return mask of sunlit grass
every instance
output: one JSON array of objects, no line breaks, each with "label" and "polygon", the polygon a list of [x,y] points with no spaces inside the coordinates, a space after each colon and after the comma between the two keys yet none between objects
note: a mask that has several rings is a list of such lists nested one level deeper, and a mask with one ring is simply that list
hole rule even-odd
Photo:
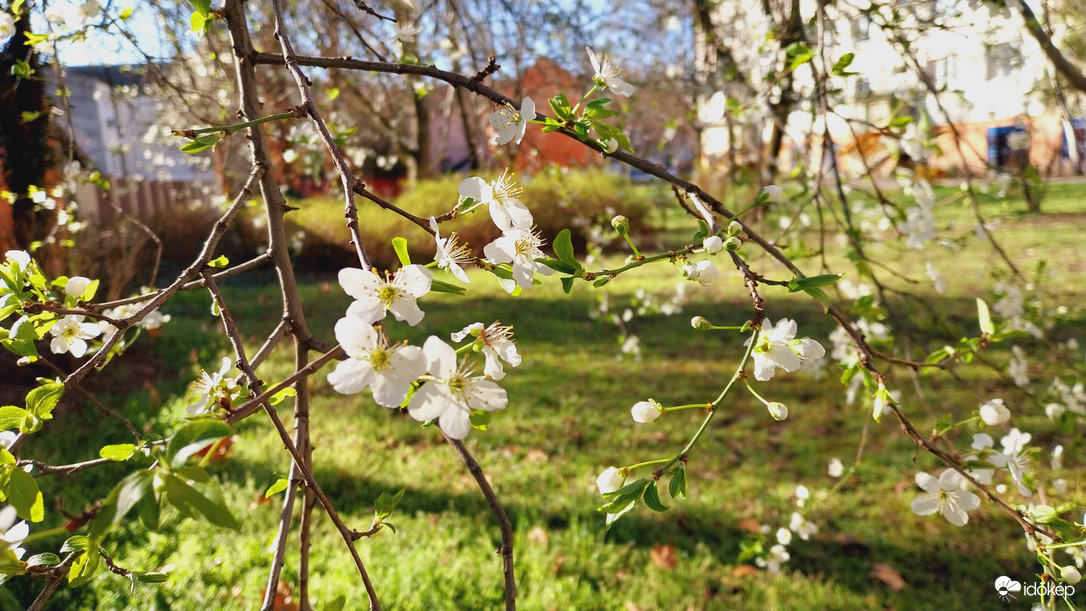
[{"label": "sunlit grass", "polygon": [[[1026,580],[1037,571],[1017,527],[991,506],[983,506],[963,529],[910,512],[916,471],[939,469],[935,460],[918,451],[888,418],[875,425],[864,400],[847,404],[833,364],[822,379],[781,373],[758,391],[791,407],[788,421],[774,422],[759,401],[738,387],[689,459],[690,499],[663,499],[672,509],[660,515],[640,506],[606,533],[594,481],[601,469],[675,455],[701,422],[700,410],[673,413],[648,426],[630,420],[629,406],[650,396],[668,406],[713,399],[731,375],[741,355],[743,337],[733,333],[694,331],[688,319],[698,313],[721,325],[742,324],[751,314],[749,299],[734,269],[719,256],[722,278],[708,289],[685,283],[689,299],[680,314],[634,317],[626,326],[641,339],[641,358],[618,358],[619,330],[604,317],[590,318],[599,292],[581,282],[568,297],[554,278],[515,299],[503,293],[488,273],[473,272],[471,298],[430,294],[420,302],[427,315],[419,329],[390,323],[390,335],[419,343],[430,333],[446,336],[475,321],[512,323],[525,363],[502,380],[511,401],[485,432],[473,431],[467,444],[485,469],[515,523],[519,606],[523,609],[1003,609],[990,584],[1001,574]],[[499,531],[474,482],[435,430],[422,428],[404,414],[376,406],[367,395],[337,396],[323,378],[328,369],[311,378],[315,475],[352,527],[368,527],[377,495],[407,490],[392,520],[397,529],[357,543],[386,609],[488,609],[501,607]],[[121,567],[169,570],[170,580],[160,586],[136,585],[104,572],[82,590],[61,589],[50,604],[52,609],[255,609],[264,587],[281,496],[264,502],[263,491],[289,470],[287,455],[266,421],[258,414],[240,425],[230,459],[211,465],[244,528],[232,533],[168,515],[161,534],[128,525],[105,542]],[[165,431],[182,417],[184,386],[200,367],[212,367],[227,349],[205,293],[193,292],[172,303],[174,318],[157,339],[116,361],[118,384],[132,360],[153,361],[161,373],[149,387],[117,408],[152,431]],[[1045,217],[1017,215],[1011,202],[984,202],[986,212],[1006,216],[996,233],[1024,267],[1044,258],[1056,275],[1043,277],[1064,298],[1086,286],[1082,192],[1051,190]],[[923,252],[875,245],[870,253],[917,281],[908,288],[952,318],[957,336],[975,334],[975,302],[993,259],[989,247],[973,240],[957,251],[933,245]],[[924,378],[924,397],[916,397],[907,371],[891,371],[906,396],[903,407],[925,432],[944,412],[965,419],[986,391],[1002,389],[1043,448],[1069,439],[1038,412],[1019,392],[1009,390],[990,369],[962,369],[965,386],[944,374]],[[311,572],[314,609],[344,594],[349,608],[364,608],[364,591],[338,535],[318,507]],[[775,531],[798,509],[821,528],[810,541],[793,541],[790,561],[778,577],[739,567],[740,544],[763,524]],[[260,344],[281,315],[273,277],[257,281],[221,283],[250,351]],[[104,443],[125,441],[116,424],[88,411],[73,411],[49,424],[66,434],[42,459],[60,462],[90,459]],[[776,287],[763,287],[771,319],[795,318],[802,334],[826,340],[833,325],[814,301]],[[314,278],[302,285],[310,328],[325,341],[349,301],[333,279]],[[681,278],[664,262],[618,278],[603,289],[619,316],[639,289],[670,295]],[[42,482],[73,511],[103,495],[126,467],[120,465]],[[953,203],[938,208],[939,236],[972,235],[971,215]],[[1063,473],[1078,504],[1086,503],[1082,460],[1068,456]],[[655,238],[680,247],[697,228],[672,216]],[[948,278],[950,298],[936,296],[924,274],[924,262],[933,261]],[[292,360],[276,355],[257,372],[270,383],[290,374]],[[908,585],[898,593],[871,575],[879,563],[894,568]],[[825,472],[832,456],[854,470],[839,486]],[[829,237],[828,270],[849,270],[835,241]],[[755,255],[751,264],[771,278],[787,279],[780,268]],[[283,579],[297,588],[297,551],[289,553]],[[793,496],[797,483],[811,488],[813,498],[800,510]],[[1055,372],[1039,359],[1030,374],[1043,385]],[[34,596],[29,584],[15,579],[9,586],[22,598]],[[893,295],[891,305],[911,314],[917,304]],[[803,260],[800,267],[818,274],[821,258]],[[800,235],[814,247],[818,237],[810,228]],[[936,340],[940,333],[919,327],[918,334]],[[1002,363],[1004,347],[990,353]],[[1054,329],[1061,340],[1073,331]]]}]

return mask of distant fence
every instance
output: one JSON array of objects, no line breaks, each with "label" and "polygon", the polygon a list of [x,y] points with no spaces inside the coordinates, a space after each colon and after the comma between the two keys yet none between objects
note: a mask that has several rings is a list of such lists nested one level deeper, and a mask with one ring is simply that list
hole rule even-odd
[{"label": "distant fence", "polygon": [[142,220],[150,219],[160,212],[172,207],[196,203],[209,206],[216,191],[212,185],[196,182],[142,180],[107,177],[111,187],[108,192],[92,184],[83,184],[76,190],[76,198],[80,206],[79,217],[85,220],[108,224],[118,213],[111,203],[115,204],[126,214]]}]

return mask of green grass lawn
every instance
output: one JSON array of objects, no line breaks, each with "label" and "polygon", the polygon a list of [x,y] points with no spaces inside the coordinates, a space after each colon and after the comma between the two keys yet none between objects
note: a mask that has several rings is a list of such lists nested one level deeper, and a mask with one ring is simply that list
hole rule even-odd
[{"label": "green grass lawn", "polygon": [[[626,324],[640,339],[641,358],[618,358],[619,330],[604,317],[589,317],[602,290],[620,315],[639,289],[666,294],[682,279],[666,262],[620,277],[601,290],[580,283],[568,297],[554,278],[516,298],[503,294],[488,273],[474,273],[470,297],[429,294],[420,303],[427,315],[418,329],[390,323],[390,335],[420,344],[429,333],[446,336],[475,321],[512,323],[524,362],[502,381],[511,401],[484,432],[474,430],[466,441],[503,500],[515,527],[519,607],[523,609],[987,609],[1028,608],[1000,603],[992,584],[1000,574],[1031,583],[1038,569],[1014,523],[986,503],[959,529],[938,516],[918,517],[910,511],[916,471],[939,471],[936,460],[916,450],[889,417],[875,425],[866,402],[848,403],[832,362],[823,377],[784,373],[755,387],[768,399],[788,404],[791,416],[779,424],[742,387],[731,395],[689,459],[689,500],[664,499],[671,511],[657,514],[640,505],[606,532],[594,479],[604,468],[673,456],[697,429],[703,412],[687,409],[643,426],[630,420],[630,405],[651,396],[667,406],[711,400],[722,390],[742,354],[742,337],[734,333],[694,331],[688,321],[699,314],[720,325],[740,325],[751,317],[750,303],[738,275],[720,256],[721,279],[707,289],[686,282],[687,301],[680,314],[636,316]],[[357,543],[386,610],[499,609],[502,599],[499,530],[474,482],[435,429],[424,429],[404,414],[376,406],[367,395],[338,396],[323,378],[330,367],[311,378],[315,475],[348,524],[359,530],[368,527],[377,495],[407,489],[391,520],[397,529]],[[84,589],[60,588],[49,609],[258,609],[282,496],[265,503],[262,492],[289,470],[288,456],[260,413],[240,424],[229,459],[211,465],[243,527],[234,533],[167,513],[158,534],[128,524],[105,543],[118,566],[170,572],[162,585],[136,584],[103,571]],[[171,302],[172,323],[118,359],[98,388],[101,398],[150,431],[166,431],[184,417],[184,388],[200,368],[214,369],[227,348],[205,293],[191,292]],[[918,301],[892,294],[890,306],[904,311],[933,345],[975,333],[975,297],[986,297],[993,254],[972,236],[971,212],[950,200],[937,209],[938,231],[948,244],[910,252],[890,242],[870,245],[871,255],[908,278],[892,282],[917,294]],[[1042,259],[1048,264],[1036,280],[1046,308],[1070,306],[1050,340],[1086,339],[1080,298],[1086,283],[1086,188],[1052,185],[1043,216],[1019,215],[1020,200],[985,199],[984,213],[1003,217],[996,234],[1029,274]],[[1060,442],[1069,450],[1059,477],[1066,479],[1077,517],[1086,501],[1081,429],[1053,424],[1029,397],[983,367],[961,369],[962,383],[945,374],[925,376],[919,397],[906,370],[889,371],[906,411],[925,432],[944,414],[966,419],[988,393],[1005,397],[1017,425],[1034,432],[1038,472],[1048,476],[1048,449]],[[364,608],[365,594],[340,539],[318,507],[311,570],[314,609],[345,594],[348,609]],[[32,449],[57,463],[92,459],[103,444],[127,442],[123,429],[82,406],[58,415],[48,426],[63,433],[64,444]],[[272,276],[222,284],[251,351],[258,347],[280,315]],[[736,561],[743,543],[787,525],[794,510],[819,526],[817,535],[790,544],[791,559],[776,576]],[[71,513],[100,497],[131,467],[116,465],[41,481],[46,500],[59,497]],[[776,287],[763,287],[770,319],[795,318],[801,331],[828,346],[833,323],[813,301]],[[332,326],[350,302],[333,279],[316,277],[302,283],[314,335],[331,342]],[[1031,356],[1032,390],[1040,394],[1054,375],[1075,375],[1044,358],[1045,343],[1020,340]],[[932,304],[955,324],[954,336],[924,323],[920,302]],[[257,372],[270,383],[290,374],[291,360],[277,355]],[[675,247],[693,231],[670,216],[667,228],[653,236]],[[931,260],[950,283],[946,298],[935,294],[923,270]],[[15,579],[3,587],[18,600],[30,601],[41,584]],[[842,250],[830,237],[824,260],[828,270],[849,271]],[[827,462],[837,456],[853,471],[840,481],[827,476]],[[780,267],[754,255],[751,265],[771,278],[784,278]],[[282,578],[296,588],[297,551],[289,554]],[[1010,351],[1004,343],[984,354],[995,363],[1005,363]],[[898,573],[906,585],[896,591],[877,576]],[[803,269],[820,274],[822,256],[801,260]],[[797,509],[794,489],[802,483],[812,498]],[[796,235],[813,249],[819,243],[812,227]],[[974,429],[966,429],[954,442],[965,448]],[[40,542],[43,550],[56,550],[60,539]]]}]

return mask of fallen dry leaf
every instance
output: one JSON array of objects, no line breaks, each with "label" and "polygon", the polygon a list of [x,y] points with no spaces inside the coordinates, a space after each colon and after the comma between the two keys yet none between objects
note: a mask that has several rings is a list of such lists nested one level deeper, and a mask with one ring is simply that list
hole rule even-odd
[{"label": "fallen dry leaf", "polygon": [[898,572],[892,567],[883,563],[874,563],[869,576],[883,582],[895,593],[903,590],[907,585]]},{"label": "fallen dry leaf", "polygon": [[730,574],[735,577],[751,577],[759,575],[761,571],[752,565],[746,564],[734,566]]},{"label": "fallen dry leaf", "polygon": [[529,541],[539,544],[546,544],[548,541],[548,534],[542,527],[536,526],[529,531],[528,536]]},{"label": "fallen dry leaf", "polygon": [[738,524],[739,529],[754,534],[761,534],[761,525],[758,521],[751,518],[743,518]]},{"label": "fallen dry leaf", "polygon": [[675,546],[659,544],[655,544],[650,552],[650,557],[653,563],[658,567],[670,570],[676,568],[678,563],[677,559]]},{"label": "fallen dry leaf", "polygon": [[528,462],[544,462],[549,460],[549,455],[545,452],[539,449],[531,449],[526,453],[525,460]]}]

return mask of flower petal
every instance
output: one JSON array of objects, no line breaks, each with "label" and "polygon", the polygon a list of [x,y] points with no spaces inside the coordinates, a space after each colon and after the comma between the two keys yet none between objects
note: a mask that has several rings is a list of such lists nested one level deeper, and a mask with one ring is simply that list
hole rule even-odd
[{"label": "flower petal", "polygon": [[490,203],[494,198],[493,190],[489,183],[478,177],[469,177],[460,183],[458,189],[458,193],[462,196],[471,198],[482,203]]},{"label": "flower petal", "polygon": [[377,345],[378,337],[377,333],[370,324],[355,316],[347,316],[337,321],[334,332],[337,340],[348,355],[355,358],[365,358]]},{"label": "flower petal", "polygon": [[441,379],[447,379],[453,376],[456,372],[457,359],[455,350],[437,336],[429,336],[423,345],[422,350],[427,360],[427,369],[432,376]]},{"label": "flower petal", "polygon": [[420,265],[408,265],[397,272],[396,278],[395,278],[397,285],[402,287],[408,294],[415,298],[421,297],[425,295],[431,290],[432,282],[432,274],[428,269]]},{"label": "flower petal", "polygon": [[386,310],[382,303],[375,299],[363,300],[359,299],[351,303],[346,312],[348,317],[355,317],[367,324],[371,324],[385,318]]},{"label": "flower petal", "polygon": [[475,377],[465,390],[468,404],[472,409],[481,409],[487,411],[493,411],[505,408],[509,402],[506,391],[493,381]]},{"label": "flower petal", "polygon": [[373,298],[383,282],[374,272],[363,270],[359,268],[343,268],[338,275],[339,283],[346,293],[356,299]]},{"label": "flower petal", "polygon": [[454,403],[438,418],[438,423],[442,431],[449,437],[453,439],[460,440],[467,436],[471,429],[470,418],[470,413],[463,407],[458,404]]},{"label": "flower petal", "polygon": [[363,390],[374,378],[374,373],[368,361],[351,358],[339,363],[335,369],[327,375],[327,380],[337,392],[344,394],[354,394]]},{"label": "flower petal", "polygon": [[911,504],[911,510],[917,515],[923,516],[935,514],[940,507],[939,497],[933,494],[927,493],[914,499]]}]

